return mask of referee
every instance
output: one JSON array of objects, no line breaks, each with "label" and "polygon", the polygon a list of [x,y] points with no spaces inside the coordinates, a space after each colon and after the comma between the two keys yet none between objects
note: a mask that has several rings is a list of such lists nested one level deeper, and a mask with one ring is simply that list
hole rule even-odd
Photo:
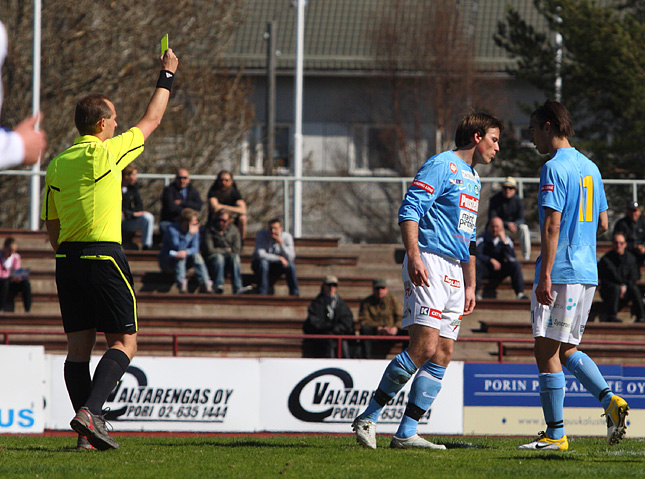
[{"label": "referee", "polygon": [[[143,152],[145,141],[159,125],[166,109],[178,63],[176,55],[169,48],[161,59],[162,67],[156,88],[141,120],[132,128],[120,135],[114,136],[117,115],[113,103],[104,95],[92,94],[80,99],[75,109],[75,123],[80,135],[71,147],[61,153],[49,163],[46,175],[46,188],[41,217],[45,220],[50,242],[56,254],[56,279],[63,326],[67,336],[68,351],[64,369],[66,386],[76,414],[70,425],[79,435],[77,448],[106,450],[119,447],[107,432],[101,407],[127,369],[137,349],[137,315],[133,281],[127,260],[121,249],[121,171]],[[103,332],[109,348],[99,362],[92,379],[89,363],[98,331]]]}]

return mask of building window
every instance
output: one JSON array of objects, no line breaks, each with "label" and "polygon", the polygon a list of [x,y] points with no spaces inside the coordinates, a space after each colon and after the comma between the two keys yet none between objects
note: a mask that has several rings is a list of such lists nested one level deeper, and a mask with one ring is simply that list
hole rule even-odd
[{"label": "building window", "polygon": [[[264,163],[266,143],[266,125],[257,125],[249,132],[247,144],[247,155],[243,162],[241,169],[243,173],[265,173]],[[290,168],[292,155],[291,146],[290,125],[276,125],[275,129],[274,144],[273,161],[272,165],[273,173],[284,174],[288,173]]]},{"label": "building window", "polygon": [[387,126],[357,125],[354,128],[353,140],[354,152],[353,170],[357,173],[372,173],[377,172],[384,173],[396,171],[399,162],[400,148],[396,128]]}]

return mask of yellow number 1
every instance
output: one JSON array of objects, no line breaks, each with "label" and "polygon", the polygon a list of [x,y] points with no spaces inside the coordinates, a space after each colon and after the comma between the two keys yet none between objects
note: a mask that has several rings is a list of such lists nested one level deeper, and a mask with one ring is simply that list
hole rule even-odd
[{"label": "yellow number 1", "polygon": [[[580,182],[581,192],[581,196],[579,213],[579,222],[591,222],[593,219],[593,180],[592,176],[585,176]],[[584,188],[588,189],[585,196]]]}]

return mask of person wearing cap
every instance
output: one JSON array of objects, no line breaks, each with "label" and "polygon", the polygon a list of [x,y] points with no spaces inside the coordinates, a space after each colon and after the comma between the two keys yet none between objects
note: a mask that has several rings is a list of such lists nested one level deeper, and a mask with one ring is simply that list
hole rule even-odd
[{"label": "person wearing cap", "polygon": [[617,221],[614,227],[613,235],[619,233],[623,234],[627,243],[627,250],[633,254],[636,258],[640,267],[645,260],[645,217],[642,216],[638,202],[629,201],[627,204],[626,215]]},{"label": "person wearing cap", "polygon": [[531,248],[530,237],[530,232],[528,227],[525,223],[523,201],[517,194],[517,181],[510,176],[505,178],[502,184],[502,189],[490,198],[488,216],[489,220],[495,217],[501,218],[504,223],[504,227],[509,233],[512,238],[519,241],[523,258],[527,261],[530,257]]},{"label": "person wearing cap", "polygon": [[283,230],[282,222],[276,217],[268,221],[268,229],[257,232],[255,248],[251,265],[256,277],[257,293],[264,295],[269,294],[271,287],[271,283],[285,273],[290,296],[299,296],[299,290],[296,272],[295,261],[296,256],[294,240],[291,234]]},{"label": "person wearing cap", "polygon": [[[359,312],[360,335],[374,335],[397,336],[402,332],[400,328],[402,315],[402,308],[397,299],[390,293],[385,279],[377,279],[372,282],[373,293],[361,301]],[[361,340],[362,357],[368,359],[384,359],[393,345],[393,341],[383,341]]]},{"label": "person wearing cap", "polygon": [[[338,280],[336,276],[331,275],[325,277],[321,286],[321,291],[308,307],[307,317],[303,326],[303,332],[307,334],[330,335],[354,335],[354,329],[353,314],[348,306],[338,294]],[[303,344],[303,358],[338,358],[338,341],[334,339],[304,339]],[[341,344],[341,357],[349,358],[349,347],[347,341],[343,340]]]}]

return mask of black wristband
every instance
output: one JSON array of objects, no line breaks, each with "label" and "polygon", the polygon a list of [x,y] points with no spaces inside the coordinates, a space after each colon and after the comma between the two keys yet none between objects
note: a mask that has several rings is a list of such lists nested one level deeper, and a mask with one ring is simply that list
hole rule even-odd
[{"label": "black wristband", "polygon": [[156,85],[156,88],[163,88],[171,91],[172,89],[174,77],[174,73],[167,70],[162,70],[160,73],[159,78]]}]

